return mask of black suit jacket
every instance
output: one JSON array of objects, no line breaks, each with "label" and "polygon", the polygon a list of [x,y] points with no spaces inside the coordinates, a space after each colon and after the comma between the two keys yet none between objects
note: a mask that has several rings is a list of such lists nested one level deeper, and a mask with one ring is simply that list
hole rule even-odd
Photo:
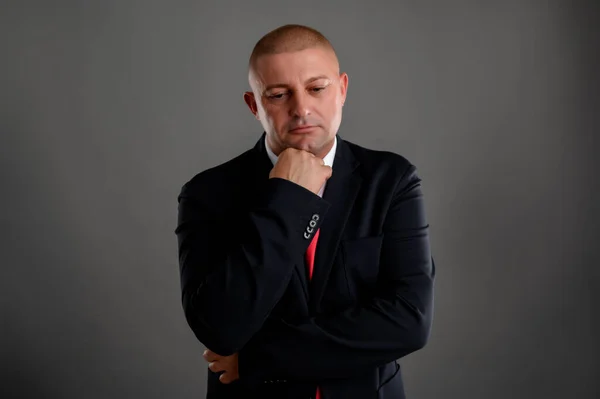
[{"label": "black suit jacket", "polygon": [[[328,181],[323,198],[288,180],[268,177],[272,164],[266,152],[264,132],[255,147],[227,162],[199,173],[184,185],[179,196],[177,236],[178,240],[183,309],[189,325],[201,343],[222,356],[238,352],[240,379],[231,384],[222,384],[218,379],[219,374],[208,371],[208,398],[310,398],[319,384],[324,399],[368,398],[404,398],[404,390],[398,359],[423,347],[427,341],[432,323],[434,264],[431,255],[420,180],[413,165],[401,156],[390,152],[370,150],[344,140],[339,135],[332,176]],[[313,280],[308,280],[304,254],[315,232],[321,229],[316,252]]]}]

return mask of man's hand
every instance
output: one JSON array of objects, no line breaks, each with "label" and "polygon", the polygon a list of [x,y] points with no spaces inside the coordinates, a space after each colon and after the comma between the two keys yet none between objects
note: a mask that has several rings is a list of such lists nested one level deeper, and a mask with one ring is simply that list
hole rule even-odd
[{"label": "man's hand", "polygon": [[276,177],[285,179],[297,184],[317,194],[327,179],[331,177],[332,173],[332,168],[326,165],[322,159],[317,157],[308,151],[300,150],[290,147],[280,153],[277,161],[270,173],[269,177],[272,178]]},{"label": "man's hand", "polygon": [[208,369],[214,372],[226,371],[218,377],[222,383],[227,384],[239,379],[238,366],[238,353],[228,356],[222,356],[215,353],[208,349],[203,352],[204,359],[209,362]]}]

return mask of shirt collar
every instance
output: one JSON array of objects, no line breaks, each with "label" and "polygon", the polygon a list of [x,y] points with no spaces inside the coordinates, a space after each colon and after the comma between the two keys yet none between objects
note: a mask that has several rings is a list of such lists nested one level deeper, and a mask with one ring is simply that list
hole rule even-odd
[{"label": "shirt collar", "polygon": [[[323,158],[325,165],[332,167],[334,162],[335,154],[337,146],[337,134],[334,139],[334,143],[332,147],[325,157]],[[278,159],[278,156],[274,154],[269,145],[265,134],[265,147],[270,160],[274,166]]]}]

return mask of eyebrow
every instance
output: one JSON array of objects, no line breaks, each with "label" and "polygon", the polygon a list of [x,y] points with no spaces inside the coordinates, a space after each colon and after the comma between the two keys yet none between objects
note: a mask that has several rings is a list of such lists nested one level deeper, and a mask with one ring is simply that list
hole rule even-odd
[{"label": "eyebrow", "polygon": [[[282,83],[277,83],[266,86],[263,92],[264,93],[265,93],[275,88],[290,87],[286,84]],[[304,84],[308,84],[314,81],[322,79],[330,79],[328,76],[324,75],[321,75],[307,79],[304,83]]]}]

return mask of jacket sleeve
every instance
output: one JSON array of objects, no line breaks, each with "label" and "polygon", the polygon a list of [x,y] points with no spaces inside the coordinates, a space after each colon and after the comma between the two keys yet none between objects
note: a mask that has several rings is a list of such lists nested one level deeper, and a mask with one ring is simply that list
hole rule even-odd
[{"label": "jacket sleeve", "polygon": [[330,204],[303,187],[284,179],[274,178],[269,180],[256,206],[247,214],[224,217],[224,212],[211,205],[210,192],[200,184],[184,185],[178,198],[178,224],[175,232],[177,236],[183,308],[187,322],[200,342],[220,355],[229,355],[239,351],[263,324],[272,309],[283,294],[291,278],[294,265],[294,254],[303,253],[311,241],[305,237],[309,224],[316,214],[318,219],[313,231],[317,230]]},{"label": "jacket sleeve", "polygon": [[332,378],[348,378],[368,371],[374,368],[402,357],[423,347],[427,342],[432,322],[435,266],[431,254],[420,181],[412,165],[395,191],[384,225],[378,280],[375,293],[361,303],[336,314],[320,315],[308,318],[299,323],[292,324],[280,319],[268,319],[263,328],[239,354],[239,365],[240,379],[250,382],[258,382],[265,379],[289,379],[317,381]]}]

